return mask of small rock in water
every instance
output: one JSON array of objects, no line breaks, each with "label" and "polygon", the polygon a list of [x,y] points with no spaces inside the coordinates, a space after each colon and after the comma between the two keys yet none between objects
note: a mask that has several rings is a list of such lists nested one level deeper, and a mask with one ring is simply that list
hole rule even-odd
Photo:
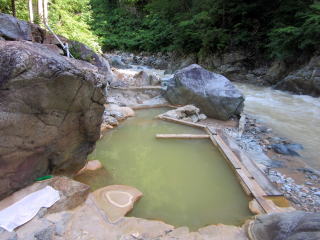
[{"label": "small rock in water", "polygon": [[297,151],[301,150],[303,149],[302,145],[298,144],[273,144],[272,147],[275,152],[280,154],[292,156],[300,156],[300,155]]}]

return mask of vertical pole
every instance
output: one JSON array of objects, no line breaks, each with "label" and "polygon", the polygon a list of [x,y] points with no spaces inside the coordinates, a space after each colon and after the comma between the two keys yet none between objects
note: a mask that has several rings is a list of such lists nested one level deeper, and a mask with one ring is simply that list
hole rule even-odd
[{"label": "vertical pole", "polygon": [[29,19],[32,24],[34,21],[33,9],[33,5],[32,0],[28,0],[28,5],[29,15]]},{"label": "vertical pole", "polygon": [[48,0],[43,0],[43,9],[44,19],[43,19],[45,24],[48,24]]}]

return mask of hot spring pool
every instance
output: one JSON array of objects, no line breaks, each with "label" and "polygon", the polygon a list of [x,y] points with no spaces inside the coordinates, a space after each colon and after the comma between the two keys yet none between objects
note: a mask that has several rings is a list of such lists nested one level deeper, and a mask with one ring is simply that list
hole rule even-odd
[{"label": "hot spring pool", "polygon": [[248,198],[243,191],[235,176],[225,160],[220,153],[208,139],[179,140],[173,139],[156,139],[155,135],[159,133],[175,133],[204,134],[202,130],[154,119],[159,114],[168,109],[157,109],[139,110],[136,117],[128,119],[117,128],[107,132],[104,137],[97,144],[96,149],[90,156],[90,160],[99,159],[106,169],[79,176],[77,180],[87,183],[94,189],[110,185],[117,184],[133,186],[142,191],[144,195],[140,201],[136,203],[134,209],[129,215],[141,218],[162,220],[175,226],[188,226],[192,231],[207,225],[219,223],[237,225],[241,225],[251,214],[248,208]]}]

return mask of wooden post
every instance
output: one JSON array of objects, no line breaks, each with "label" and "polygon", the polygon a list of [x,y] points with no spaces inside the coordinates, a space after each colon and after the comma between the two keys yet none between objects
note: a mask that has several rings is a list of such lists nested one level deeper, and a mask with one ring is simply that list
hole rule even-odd
[{"label": "wooden post", "polygon": [[34,21],[33,7],[33,3],[32,0],[28,0],[28,5],[29,15],[29,19],[32,24]]}]

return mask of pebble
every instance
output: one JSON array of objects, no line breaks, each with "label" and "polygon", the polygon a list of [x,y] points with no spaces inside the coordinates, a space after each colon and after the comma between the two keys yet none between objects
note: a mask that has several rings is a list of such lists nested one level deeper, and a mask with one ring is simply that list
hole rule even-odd
[{"label": "pebble", "polygon": [[319,196],[320,196],[320,191],[316,192],[315,191],[314,195]]}]

